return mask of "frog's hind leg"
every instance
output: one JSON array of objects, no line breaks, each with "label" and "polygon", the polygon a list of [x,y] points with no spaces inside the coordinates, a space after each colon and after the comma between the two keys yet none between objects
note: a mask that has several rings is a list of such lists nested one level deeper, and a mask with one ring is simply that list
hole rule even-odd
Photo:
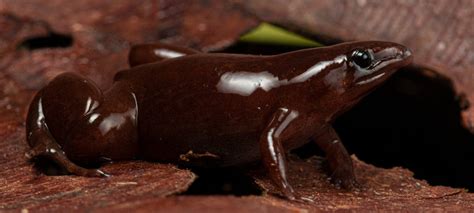
[{"label": "frog's hind leg", "polygon": [[38,129],[31,133],[31,139],[37,141],[36,145],[32,149],[25,154],[30,159],[43,156],[53,161],[64,168],[69,172],[73,174],[81,176],[98,177],[108,177],[109,175],[98,169],[87,169],[79,166],[74,163],[68,159],[65,153],[60,146],[56,143],[52,137],[46,129]]},{"label": "frog's hind leg", "polygon": [[144,64],[158,62],[167,59],[179,57],[187,55],[198,54],[202,52],[191,49],[183,47],[175,46],[170,44],[158,43],[154,43],[152,44],[142,44],[133,46],[130,51],[129,56],[129,63],[130,67],[133,67]]},{"label": "frog's hind leg", "polygon": [[108,176],[101,171],[96,169],[88,169],[81,167],[70,161],[63,150],[62,146],[64,146],[69,129],[75,125],[77,119],[92,109],[98,107],[98,102],[102,97],[100,90],[87,79],[76,74],[72,73],[66,73],[58,76],[45,87],[37,93],[30,105],[26,123],[26,132],[27,142],[32,149],[25,155],[31,159],[42,156],[55,162],[69,172],[77,175],[103,177]]}]

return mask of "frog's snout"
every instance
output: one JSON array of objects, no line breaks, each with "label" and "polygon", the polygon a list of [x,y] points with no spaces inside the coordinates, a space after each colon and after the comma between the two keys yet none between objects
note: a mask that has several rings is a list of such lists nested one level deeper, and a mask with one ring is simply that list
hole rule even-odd
[{"label": "frog's snout", "polygon": [[412,56],[412,53],[410,49],[409,48],[405,48],[403,52],[402,57],[407,58],[408,58]]},{"label": "frog's snout", "polygon": [[400,67],[410,64],[412,62],[413,56],[412,52],[408,47],[398,44],[392,45],[394,46],[384,48],[380,50],[373,53],[375,62],[373,67],[370,67],[374,70],[379,70],[387,66],[388,65],[392,64],[399,68]]},{"label": "frog's snout", "polygon": [[413,58],[412,55],[413,55],[411,50],[407,47],[402,45],[399,45],[396,47],[398,50],[394,58],[398,60],[400,60],[404,61],[403,65],[401,66],[404,66],[411,63]]},{"label": "frog's snout", "polygon": [[407,64],[412,62],[412,52],[408,47],[402,46],[401,45],[400,50],[401,50],[397,55],[398,58],[402,58],[401,59],[406,61],[407,63]]}]

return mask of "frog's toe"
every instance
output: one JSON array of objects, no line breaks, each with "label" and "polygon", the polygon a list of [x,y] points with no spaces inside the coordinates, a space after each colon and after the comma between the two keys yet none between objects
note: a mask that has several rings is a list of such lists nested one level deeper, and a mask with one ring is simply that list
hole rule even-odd
[{"label": "frog's toe", "polygon": [[103,177],[106,178],[111,176],[110,174],[106,173],[101,170],[97,169],[91,169],[89,172],[91,173],[87,176],[99,177]]},{"label": "frog's toe", "polygon": [[337,186],[350,190],[356,190],[361,188],[361,186],[356,179],[354,172],[352,168],[353,167],[345,167],[341,166],[334,171],[333,172],[331,176],[331,181]]},{"label": "frog's toe", "polygon": [[354,190],[358,190],[362,187],[361,186],[355,178],[347,178],[337,181],[339,182],[338,185],[345,189],[352,191]]}]

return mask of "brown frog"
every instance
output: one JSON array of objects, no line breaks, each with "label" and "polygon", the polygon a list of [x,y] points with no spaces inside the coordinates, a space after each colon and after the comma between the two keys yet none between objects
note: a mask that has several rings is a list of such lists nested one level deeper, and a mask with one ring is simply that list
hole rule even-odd
[{"label": "brown frog", "polygon": [[79,166],[100,161],[104,159],[113,161],[137,159],[201,167],[224,167],[240,165],[261,160],[265,166],[270,177],[288,199],[295,199],[295,193],[287,179],[286,151],[300,146],[313,140],[326,152],[332,179],[348,188],[354,186],[356,182],[351,159],[331,124],[337,116],[349,109],[371,91],[382,83],[399,68],[411,62],[411,52],[405,47],[396,43],[377,41],[347,43],[319,48],[312,48],[271,56],[205,53],[165,44],[139,45],[133,48],[129,57],[132,68],[116,73],[112,87],[102,92],[91,80],[74,73],[65,73],[58,76],[36,94],[30,106],[26,124],[27,141],[32,149],[28,154],[32,157],[44,156],[54,161],[71,173],[83,176],[108,176],[99,169],[89,169]]}]

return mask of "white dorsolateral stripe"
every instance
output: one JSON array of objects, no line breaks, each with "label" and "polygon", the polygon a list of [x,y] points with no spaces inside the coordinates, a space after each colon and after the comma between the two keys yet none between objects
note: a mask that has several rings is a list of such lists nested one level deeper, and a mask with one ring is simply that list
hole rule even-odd
[{"label": "white dorsolateral stripe", "polygon": [[159,56],[163,58],[174,58],[184,56],[184,54],[179,52],[174,51],[166,49],[161,49],[161,48],[159,49],[155,49],[154,51],[155,55]]},{"label": "white dorsolateral stripe", "polygon": [[218,91],[225,93],[229,93],[238,94],[243,96],[247,96],[251,95],[254,91],[260,88],[265,91],[285,85],[304,82],[316,75],[329,66],[333,64],[338,64],[343,63],[346,59],[346,55],[340,55],[332,60],[319,62],[305,71],[301,74],[289,80],[285,79],[281,80],[277,77],[267,71],[258,72],[258,73],[243,71],[231,72],[227,72],[222,75],[217,85]]},{"label": "white dorsolateral stripe", "polygon": [[290,83],[297,83],[304,82],[310,78],[316,75],[327,67],[333,64],[339,64],[343,63],[346,59],[346,57],[345,55],[341,55],[329,61],[323,61],[316,64],[303,73],[295,77],[290,80]]}]

